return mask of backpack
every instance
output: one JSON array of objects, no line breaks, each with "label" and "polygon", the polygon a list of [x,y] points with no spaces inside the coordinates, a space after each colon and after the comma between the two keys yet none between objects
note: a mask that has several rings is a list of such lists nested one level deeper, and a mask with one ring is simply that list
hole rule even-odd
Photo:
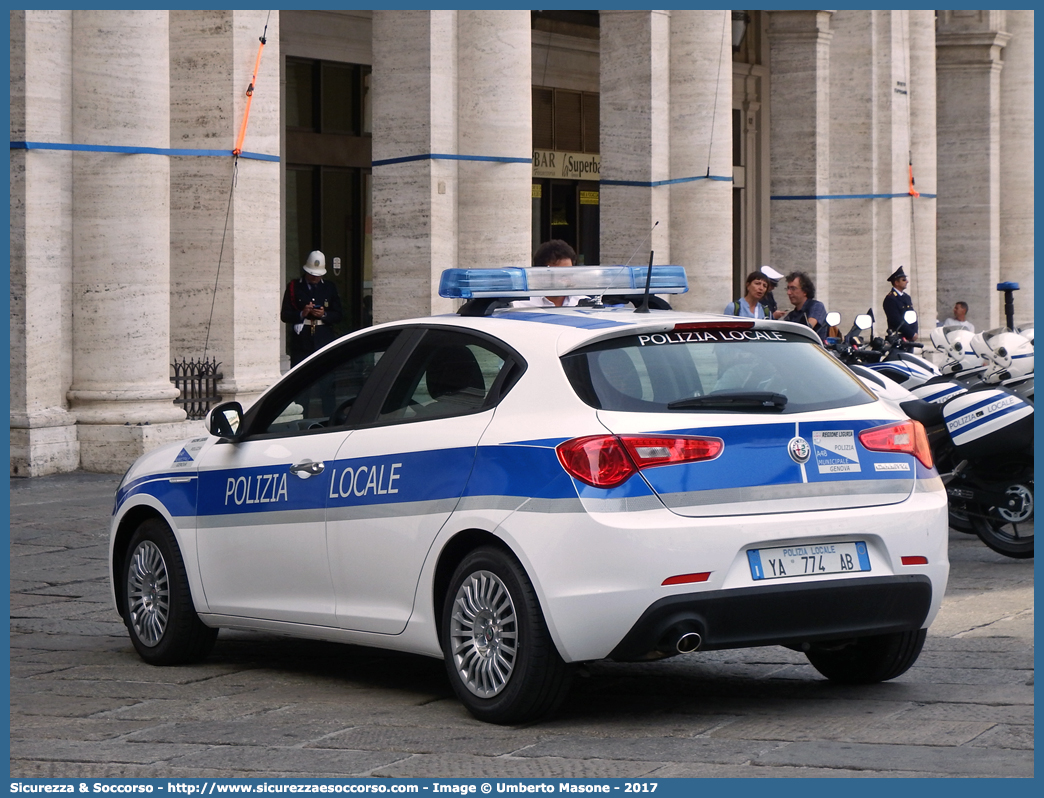
[{"label": "backpack", "polygon": [[[740,303],[742,300],[738,299],[733,302],[732,312],[731,315],[740,316]],[[768,307],[765,303],[759,303],[761,306],[766,319],[772,319],[772,314]]]}]

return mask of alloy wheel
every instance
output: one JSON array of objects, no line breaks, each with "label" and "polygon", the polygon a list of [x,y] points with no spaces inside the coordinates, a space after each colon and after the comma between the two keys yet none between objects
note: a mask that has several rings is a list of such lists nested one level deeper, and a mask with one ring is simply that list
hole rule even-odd
[{"label": "alloy wheel", "polygon": [[143,540],[133,552],[127,576],[127,591],[130,622],[135,634],[144,645],[151,647],[156,646],[162,639],[167,627],[170,610],[169,577],[166,564],[158,546],[150,540]]},{"label": "alloy wheel", "polygon": [[452,654],[457,671],[463,683],[471,693],[482,698],[489,698],[498,694],[507,686],[516,663],[518,639],[515,607],[510,593],[502,580],[492,572],[483,570],[474,572],[465,579],[454,596],[451,626]]}]

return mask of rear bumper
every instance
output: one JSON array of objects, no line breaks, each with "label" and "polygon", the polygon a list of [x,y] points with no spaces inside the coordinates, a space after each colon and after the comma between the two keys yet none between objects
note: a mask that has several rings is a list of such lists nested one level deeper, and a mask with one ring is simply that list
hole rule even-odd
[{"label": "rear bumper", "polygon": [[897,575],[856,579],[818,581],[814,584],[787,584],[712,591],[666,597],[651,605],[609,655],[610,659],[625,661],[644,659],[657,650],[668,652],[682,634],[694,632],[701,637],[700,650],[726,649],[772,645],[798,645],[807,642],[868,636],[918,629],[923,626],[932,605],[932,582],[926,575]]}]

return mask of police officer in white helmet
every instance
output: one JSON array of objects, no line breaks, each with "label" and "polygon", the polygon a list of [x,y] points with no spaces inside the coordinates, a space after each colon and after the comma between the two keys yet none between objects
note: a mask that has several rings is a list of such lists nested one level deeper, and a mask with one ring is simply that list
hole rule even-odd
[{"label": "police officer in white helmet", "polygon": [[281,311],[281,320],[286,323],[292,367],[336,338],[333,326],[342,321],[343,311],[336,287],[333,283],[323,280],[326,270],[326,258],[320,250],[310,252],[302,267],[303,276],[289,283],[284,293]]}]

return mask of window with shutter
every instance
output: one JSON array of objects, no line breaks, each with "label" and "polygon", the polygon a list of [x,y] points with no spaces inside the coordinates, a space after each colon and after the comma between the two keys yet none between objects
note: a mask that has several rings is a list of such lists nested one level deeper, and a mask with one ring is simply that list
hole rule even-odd
[{"label": "window with shutter", "polygon": [[582,97],[583,105],[583,152],[594,153],[600,152],[599,139],[599,95],[585,92]]},{"label": "window with shutter", "polygon": [[532,91],[533,143],[534,149],[554,149],[554,89],[533,87]]},{"label": "window with shutter", "polygon": [[582,96],[580,92],[570,91],[555,89],[554,115],[555,149],[560,151],[575,152],[583,152],[583,131],[581,107],[582,103]]}]

